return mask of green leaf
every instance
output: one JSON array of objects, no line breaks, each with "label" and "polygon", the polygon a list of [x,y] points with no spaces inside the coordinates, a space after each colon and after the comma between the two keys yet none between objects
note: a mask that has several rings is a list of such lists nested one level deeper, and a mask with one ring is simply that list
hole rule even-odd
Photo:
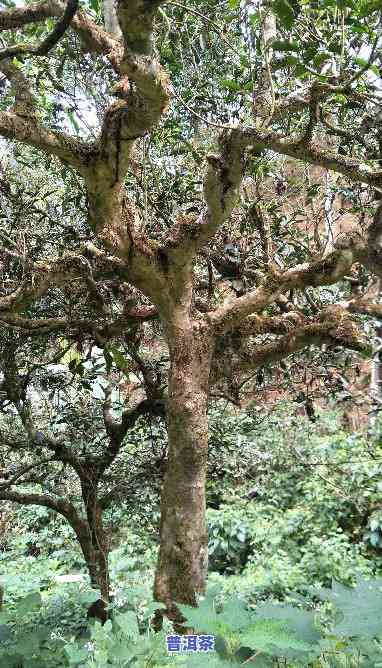
[{"label": "green leaf", "polygon": [[78,599],[81,604],[88,606],[92,603],[101,598],[101,594],[99,590],[91,589],[86,591],[80,592],[78,594]]},{"label": "green leaf", "polygon": [[79,125],[72,110],[69,110],[68,112],[68,116],[73,127],[77,135],[78,133],[79,135],[80,129]]},{"label": "green leaf", "polygon": [[359,3],[359,14],[361,17],[365,17],[369,15],[371,13],[375,11],[380,11],[381,6],[380,4],[380,0],[363,0],[363,1]]},{"label": "green leaf", "polygon": [[358,57],[354,59],[354,62],[362,68],[367,66],[369,61],[363,58]]},{"label": "green leaf", "polygon": [[232,598],[225,603],[223,610],[218,616],[219,619],[231,629],[229,630],[235,631],[242,629],[250,625],[253,620],[253,614],[247,607],[244,601],[236,598]]},{"label": "green leaf", "polygon": [[378,66],[374,64],[372,64],[368,65],[368,61],[362,58],[355,58],[355,62],[360,68],[364,68],[368,66],[368,70],[371,71],[378,76],[380,75],[380,71]]},{"label": "green leaf", "polygon": [[229,631],[229,625],[227,626],[225,619],[219,619],[220,615],[218,615],[209,600],[202,600],[198,608],[195,608],[181,604],[177,604],[180,610],[186,618],[185,624],[201,631],[201,632],[222,635]]},{"label": "green leaf", "polygon": [[81,649],[72,645],[66,645],[65,652],[71,664],[72,665],[76,665],[80,664],[85,661],[89,658],[89,652],[85,649]]},{"label": "green leaf", "polygon": [[115,622],[122,632],[126,638],[129,638],[135,640],[139,637],[139,631],[136,613],[133,611],[127,611],[127,612],[119,614],[115,617]]},{"label": "green leaf", "polygon": [[20,639],[17,644],[17,650],[24,656],[30,656],[39,650],[40,642],[37,634],[29,633]]},{"label": "green leaf", "polygon": [[295,20],[294,12],[291,4],[286,0],[273,0],[273,9],[275,13],[284,27],[289,30],[292,28]]},{"label": "green leaf", "polygon": [[314,625],[314,613],[291,606],[274,605],[269,603],[263,603],[256,610],[256,617],[281,620],[285,621],[289,629],[298,636],[299,639],[305,642],[314,644],[319,641],[320,635]]},{"label": "green leaf", "polygon": [[301,45],[297,42],[290,41],[286,40],[275,40],[272,44],[273,48],[278,51],[291,51],[300,52],[301,48]]},{"label": "green leaf", "polygon": [[[251,657],[254,657],[252,663],[257,668],[275,668],[275,663],[272,657],[269,656],[262,653],[253,652],[253,650],[249,650],[249,648],[241,647],[235,654],[235,658],[237,658],[242,666],[245,664],[243,663]],[[251,662],[247,665],[251,666]]]},{"label": "green leaf", "polygon": [[260,21],[260,17],[258,12],[254,12],[250,14],[249,19],[252,26],[252,27],[256,28],[259,25]]},{"label": "green leaf", "polygon": [[125,370],[128,364],[128,361],[124,356],[118,349],[115,345],[109,345],[109,350],[116,365],[121,371]]},{"label": "green leaf", "polygon": [[146,610],[142,613],[142,619],[146,620],[147,619],[148,619],[154,614],[157,609],[165,609],[167,605],[154,601],[148,605]]},{"label": "green leaf", "polygon": [[133,665],[135,662],[137,652],[136,651],[136,646],[134,645],[131,647],[125,645],[119,644],[121,645],[114,645],[112,651],[113,663],[116,663],[114,659],[118,659],[122,663],[117,663],[117,665],[127,666],[129,665]]},{"label": "green leaf", "polygon": [[107,374],[109,374],[112,367],[113,362],[113,358],[105,345],[103,352],[103,353],[105,361],[106,370]]},{"label": "green leaf", "polygon": [[343,614],[343,619],[332,628],[332,632],[339,636],[362,636],[366,638],[373,638],[382,632],[382,579],[378,579],[372,581],[358,580],[356,587],[352,588],[347,587],[333,580],[332,590],[322,590],[320,597],[325,600],[330,600],[337,609]]},{"label": "green leaf", "polygon": [[320,51],[314,56],[313,60],[313,64],[316,69],[319,70],[323,64],[329,60],[332,57],[330,53],[326,51]]},{"label": "green leaf", "polygon": [[222,79],[221,82],[222,87],[232,91],[237,91],[241,89],[241,85],[236,81],[232,79]]},{"label": "green leaf", "polygon": [[24,598],[19,601],[16,605],[17,614],[20,616],[36,610],[41,606],[41,594],[38,592],[34,592],[29,594]]},{"label": "green leaf", "polygon": [[300,652],[311,652],[312,646],[300,639],[290,631],[285,621],[270,619],[259,619],[253,624],[238,636],[242,645],[250,647],[255,650],[259,650],[275,656],[285,656],[286,652],[293,650]]}]

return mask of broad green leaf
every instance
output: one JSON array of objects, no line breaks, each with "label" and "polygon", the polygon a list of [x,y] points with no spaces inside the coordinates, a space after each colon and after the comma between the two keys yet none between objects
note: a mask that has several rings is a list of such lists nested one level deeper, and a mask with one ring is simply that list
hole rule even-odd
[{"label": "broad green leaf", "polygon": [[378,76],[380,75],[380,70],[378,66],[374,64],[372,64],[368,65],[368,61],[362,58],[355,58],[355,61],[357,65],[361,68],[368,66],[368,69]]},{"label": "broad green leaf", "polygon": [[[68,365],[73,360],[80,362],[82,358],[75,345],[74,345],[67,350],[65,352],[60,359],[60,363],[61,362]],[[68,345],[67,339],[63,338],[59,338],[59,344],[62,349],[66,349]]]},{"label": "broad green leaf", "polygon": [[247,607],[246,603],[237,598],[232,598],[224,604],[223,611],[218,616],[219,620],[226,624],[232,631],[236,631],[249,625],[253,620],[253,614]]},{"label": "broad green leaf", "polygon": [[331,601],[336,608],[342,613],[343,619],[332,628],[332,632],[339,636],[362,636],[366,638],[373,638],[382,632],[382,579],[372,580],[373,581],[358,580],[356,587],[349,588],[333,580],[332,590],[322,590],[320,595],[322,599]]},{"label": "broad green leaf", "polygon": [[78,595],[78,599],[83,605],[87,605],[88,606],[92,603],[101,598],[101,592],[94,589],[88,589],[90,590],[79,592]]},{"label": "broad green leaf", "polygon": [[281,620],[285,621],[289,629],[295,633],[300,639],[307,643],[314,643],[318,642],[320,635],[314,625],[314,613],[291,606],[274,605],[269,603],[263,603],[256,610],[256,617]]},{"label": "broad green leaf", "polygon": [[71,645],[66,645],[65,652],[69,660],[71,665],[77,665],[85,661],[89,658],[89,652],[85,649],[81,649],[75,646]]},{"label": "broad green leaf", "polygon": [[118,626],[126,638],[137,639],[139,635],[138,623],[136,613],[133,611],[127,611],[127,612],[119,614],[115,617],[115,622]]},{"label": "broad green leaf", "polygon": [[239,638],[242,645],[250,647],[256,650],[264,651],[272,655],[284,656],[286,651],[293,650],[299,652],[311,652],[312,646],[297,637],[294,633],[290,631],[286,622],[273,619],[259,619],[243,632],[239,634]]},{"label": "broad green leaf", "polygon": [[220,617],[212,606],[210,601],[208,599],[201,601],[199,607],[195,608],[181,604],[178,604],[179,609],[186,618],[186,622],[183,623],[187,626],[191,626],[200,632],[224,635],[224,632],[229,632],[229,625],[227,626],[225,619],[220,619]]},{"label": "broad green leaf", "polygon": [[258,12],[254,12],[250,14],[249,19],[252,26],[252,27],[256,28],[259,25],[260,21],[259,13]]}]

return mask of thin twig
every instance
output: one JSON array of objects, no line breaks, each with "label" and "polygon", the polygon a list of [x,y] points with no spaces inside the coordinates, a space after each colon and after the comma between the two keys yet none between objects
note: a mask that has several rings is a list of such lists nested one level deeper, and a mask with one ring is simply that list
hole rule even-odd
[{"label": "thin twig", "polygon": [[206,22],[210,24],[218,33],[221,39],[236,55],[240,56],[240,54],[235,47],[231,45],[229,41],[225,38],[222,30],[220,26],[211,19],[206,16],[197,10],[191,8],[186,6],[181,3],[173,1],[174,0],[169,0],[167,4],[173,5],[178,7],[192,14],[201,18]]},{"label": "thin twig", "polygon": [[225,130],[237,130],[237,127],[229,125],[221,124],[216,123],[208,120],[193,109],[185,102],[183,98],[178,95],[174,90],[172,92],[174,96],[188,111],[200,120],[210,126]]}]

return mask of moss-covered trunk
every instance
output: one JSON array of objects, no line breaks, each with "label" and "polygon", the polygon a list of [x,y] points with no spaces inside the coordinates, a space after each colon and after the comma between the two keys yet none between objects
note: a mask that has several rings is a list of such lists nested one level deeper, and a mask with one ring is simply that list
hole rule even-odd
[{"label": "moss-covered trunk", "polygon": [[90,470],[86,479],[81,478],[82,495],[86,513],[86,519],[77,520],[71,523],[80,545],[88,570],[92,587],[100,591],[102,599],[107,606],[109,600],[109,578],[108,559],[109,547],[103,524],[103,511],[101,506],[98,501],[97,490],[97,480]]},{"label": "moss-covered trunk", "polygon": [[92,588],[100,591],[102,599],[107,603],[109,600],[109,584],[108,561],[108,550],[105,541],[101,549],[98,544],[94,545],[94,533],[86,520],[76,521],[72,526],[76,534],[88,571]]},{"label": "moss-covered trunk", "polygon": [[169,378],[168,423],[169,452],[168,465],[162,492],[161,509],[160,548],[154,590],[155,599],[165,602],[170,613],[176,601],[194,605],[196,601],[196,594],[204,592],[207,572],[207,533],[205,513],[205,487],[208,447],[208,419],[207,414],[209,375],[212,343],[209,334],[200,322],[186,322],[168,329],[168,334],[171,362]]},{"label": "moss-covered trunk", "polygon": [[102,510],[97,504],[94,512],[90,512],[90,517],[95,523],[93,527],[90,526],[89,520],[74,518],[71,524],[75,532],[85,560],[89,575],[92,588],[100,592],[100,598],[90,605],[87,612],[87,616],[97,618],[104,624],[108,616],[107,609],[110,597],[109,582],[108,557],[108,548],[102,524]]},{"label": "moss-covered trunk", "polygon": [[103,526],[102,515],[102,509],[98,504],[96,491],[94,495],[89,491],[87,498],[87,502],[86,509],[90,531],[91,543],[88,566],[91,578],[91,582],[92,586],[99,589],[101,593],[101,599],[107,604],[109,601],[109,594],[108,543]]}]

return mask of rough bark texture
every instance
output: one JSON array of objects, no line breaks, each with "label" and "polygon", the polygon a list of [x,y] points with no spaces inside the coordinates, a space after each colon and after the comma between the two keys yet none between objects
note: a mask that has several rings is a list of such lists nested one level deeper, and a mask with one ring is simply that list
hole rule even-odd
[{"label": "rough bark texture", "polygon": [[82,486],[82,493],[86,511],[89,530],[89,539],[86,546],[87,552],[87,562],[92,586],[100,589],[102,599],[108,604],[109,599],[109,580],[108,557],[109,548],[107,538],[103,529],[102,514],[102,509],[98,501],[97,495],[96,482],[87,480]]},{"label": "rough bark texture", "polygon": [[208,451],[208,425],[207,412],[209,389],[209,373],[212,350],[212,341],[210,333],[203,322],[193,322],[185,318],[168,332],[171,361],[167,412],[169,445],[168,466],[162,493],[160,534],[161,538],[160,549],[154,592],[158,600],[164,601],[170,611],[174,600],[196,606],[196,595],[204,592],[207,570],[207,534],[205,516],[205,482]]}]

